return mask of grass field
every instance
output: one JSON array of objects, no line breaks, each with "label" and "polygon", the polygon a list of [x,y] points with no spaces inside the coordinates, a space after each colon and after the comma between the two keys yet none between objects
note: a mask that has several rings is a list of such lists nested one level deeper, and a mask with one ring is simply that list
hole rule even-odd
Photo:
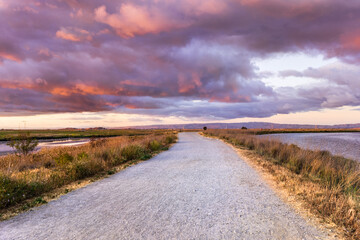
[{"label": "grass field", "polygon": [[208,130],[204,134],[208,136],[215,137],[222,139],[238,148],[246,148],[258,156],[262,160],[258,163],[268,167],[269,173],[277,175],[278,180],[283,182],[292,192],[294,192],[307,202],[310,210],[325,219],[330,220],[339,226],[345,229],[345,232],[349,239],[360,239],[360,170],[359,163],[342,157],[332,155],[326,151],[314,151],[302,149],[294,145],[284,144],[273,140],[259,139],[250,132],[242,130]]},{"label": "grass field", "polygon": [[[168,149],[171,144],[177,140],[176,132],[163,130],[157,131],[136,131],[118,130],[114,133],[109,132],[109,135],[118,134],[123,136],[108,138],[103,138],[93,139],[87,144],[75,147],[60,147],[48,149],[43,149],[38,152],[25,156],[19,156],[14,154],[10,154],[6,156],[0,157],[0,209],[4,209],[22,202],[27,199],[37,197],[44,193],[60,187],[69,183],[92,176],[100,172],[104,172],[111,174],[115,172],[113,167],[126,163],[130,163],[136,161],[149,159],[155,154]],[[93,132],[83,132],[81,133],[71,133],[81,137],[97,134]],[[39,131],[39,135],[54,138],[50,131]],[[54,134],[65,134],[55,130]],[[41,202],[41,197],[36,200]]]},{"label": "grass field", "polygon": [[124,130],[114,129],[93,129],[85,130],[77,129],[79,130],[73,129],[68,130],[0,130],[0,141],[7,141],[17,137],[20,133],[29,133],[33,138],[40,139],[51,139],[74,138],[78,138],[105,137],[128,136],[135,136],[152,134],[157,133],[162,133],[167,130],[140,130],[128,129]]}]

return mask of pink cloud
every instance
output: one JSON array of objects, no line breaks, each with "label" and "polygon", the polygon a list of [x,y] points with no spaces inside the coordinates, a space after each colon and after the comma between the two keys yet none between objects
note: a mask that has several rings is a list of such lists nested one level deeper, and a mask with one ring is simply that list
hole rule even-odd
[{"label": "pink cloud", "polygon": [[360,51],[360,31],[353,31],[355,32],[346,33],[344,34],[340,37],[343,48],[349,51]]},{"label": "pink cloud", "polygon": [[275,18],[282,17],[290,17],[288,18],[299,16],[307,17],[311,17],[318,16],[325,12],[319,11],[319,7],[325,8],[329,2],[334,0],[315,0],[311,1],[307,0],[287,1],[281,0],[234,0],[245,6],[250,8],[248,9],[257,10],[260,14],[275,17]]},{"label": "pink cloud", "polygon": [[21,59],[17,56],[13,54],[4,52],[0,52],[0,62],[1,64],[1,59],[10,60],[12,61],[21,62]]},{"label": "pink cloud", "polygon": [[226,1],[218,0],[186,0],[184,1],[178,2],[179,5],[182,5],[182,8],[185,13],[190,14],[202,15],[203,14],[220,14],[227,10],[228,8],[228,4]]},{"label": "pink cloud", "polygon": [[179,92],[180,94],[184,94],[189,93],[197,88],[200,88],[202,85],[201,79],[198,73],[193,72],[191,75],[191,77],[187,77],[186,75],[180,73],[179,75],[178,73],[178,78]]},{"label": "pink cloud", "polygon": [[87,41],[91,41],[92,39],[92,38],[91,34],[87,31],[83,29],[71,27],[67,27],[67,28],[62,27],[61,29],[56,32],[56,37],[59,38],[66,40],[77,42]]},{"label": "pink cloud", "polygon": [[[98,0],[81,1],[77,0],[48,1],[44,0],[10,1],[0,0],[0,96],[1,110],[49,112],[60,112],[93,110],[98,111],[119,109],[117,111],[138,112],[148,110],[148,114],[196,116],[209,114],[222,117],[251,116],[267,116],[288,111],[305,111],[309,109],[319,109],[324,105],[321,99],[289,89],[281,93],[262,82],[253,63],[254,59],[271,57],[275,55],[302,52],[320,53],[325,56],[334,56],[343,61],[360,62],[360,34],[357,30],[360,19],[360,1],[350,0],[341,3],[336,0],[301,0],[297,1],[271,0],[127,0],[120,1]],[[340,95],[336,95],[324,86],[316,92],[322,99],[329,93],[337,104],[341,105],[341,96],[353,96],[342,103],[359,104],[357,74],[352,74],[345,83]]]},{"label": "pink cloud", "polygon": [[8,4],[4,1],[6,0],[0,0],[0,10],[3,9],[7,8]]},{"label": "pink cloud", "polygon": [[96,21],[107,24],[116,30],[117,34],[125,38],[132,37],[136,35],[142,35],[150,33],[157,33],[179,27],[182,25],[175,22],[170,18],[166,17],[163,12],[155,8],[149,9],[142,6],[126,3],[127,4],[122,4],[117,14],[109,14],[106,9],[106,6],[102,6],[96,9],[95,10],[95,17]]}]

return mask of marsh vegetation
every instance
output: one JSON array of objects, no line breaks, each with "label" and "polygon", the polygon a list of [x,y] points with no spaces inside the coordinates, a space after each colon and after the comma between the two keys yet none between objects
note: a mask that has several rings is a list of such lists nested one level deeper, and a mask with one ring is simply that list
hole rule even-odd
[{"label": "marsh vegetation", "polygon": [[62,130],[0,130],[0,141],[10,141],[15,138],[19,135],[24,134],[30,134],[31,137],[38,140],[43,139],[64,139],[73,138],[71,139],[78,138],[93,138],[91,137],[100,138],[106,137],[125,136],[135,136],[146,135],[154,133],[161,133],[165,130],[148,130],[126,129],[64,129]]},{"label": "marsh vegetation", "polygon": [[[279,174],[278,179],[308,203],[309,208],[315,213],[335,223],[339,226],[344,227],[349,238],[360,239],[360,168],[358,162],[339,156],[335,156],[327,151],[323,151],[305,150],[295,145],[282,143],[278,141],[258,138],[251,132],[240,130],[208,130],[204,134],[208,136],[216,137],[222,139],[238,148],[244,148],[250,150],[262,159],[259,163],[266,165],[271,174]],[[281,171],[274,171],[275,165],[283,170]],[[293,184],[289,184],[291,179]]]},{"label": "marsh vegetation", "polygon": [[124,136],[108,138],[92,138],[89,143],[79,146],[44,149],[34,153],[18,155],[14,154],[10,154],[6,156],[0,157],[0,209],[4,209],[21,202],[27,199],[36,197],[44,193],[60,187],[66,184],[95,175],[100,172],[114,173],[114,167],[123,164],[130,163],[134,161],[145,160],[150,158],[155,154],[163,150],[167,150],[171,144],[177,140],[176,132],[168,131],[149,131],[145,133],[141,130],[138,135],[131,132],[131,136]]}]

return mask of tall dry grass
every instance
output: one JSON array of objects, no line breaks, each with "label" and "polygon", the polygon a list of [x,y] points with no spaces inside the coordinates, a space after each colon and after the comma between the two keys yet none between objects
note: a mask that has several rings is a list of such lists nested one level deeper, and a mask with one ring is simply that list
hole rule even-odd
[{"label": "tall dry grass", "polygon": [[[360,166],[358,162],[338,156],[334,156],[327,151],[314,151],[301,149],[295,145],[286,144],[272,140],[260,139],[244,130],[209,130],[204,133],[209,136],[217,137],[226,141],[237,147],[244,147],[255,152],[264,159],[275,165],[279,165],[300,176],[298,184],[306,201],[307,201],[313,210],[325,218],[330,219],[338,225],[345,228],[349,238],[360,239]],[[305,189],[300,186],[303,180],[309,181],[313,184],[311,188]]]},{"label": "tall dry grass", "polygon": [[[351,128],[353,129],[346,128],[340,129],[342,128],[336,129],[320,129],[322,128],[316,129],[308,129],[300,128],[298,129],[249,129],[245,131],[243,129],[242,131],[247,133],[248,134],[259,135],[270,134],[289,133],[332,133],[351,132],[360,132],[360,129],[358,128]],[[238,131],[238,129],[234,129],[232,130]]]},{"label": "tall dry grass", "polygon": [[109,171],[116,166],[130,161],[139,160],[145,160],[150,158],[156,153],[162,150],[166,150],[177,138],[175,133],[167,133],[164,132],[145,136],[127,136],[102,139],[94,139],[89,143],[81,146],[73,147],[64,147],[45,149],[27,156],[17,156],[13,154],[6,156],[0,158],[0,209],[6,208],[30,198],[38,196],[44,193],[75,181],[92,176],[100,172]]}]

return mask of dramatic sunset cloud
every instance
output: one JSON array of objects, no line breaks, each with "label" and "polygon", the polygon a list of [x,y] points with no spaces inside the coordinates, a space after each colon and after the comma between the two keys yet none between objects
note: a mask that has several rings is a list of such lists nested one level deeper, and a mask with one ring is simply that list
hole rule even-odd
[{"label": "dramatic sunset cloud", "polygon": [[74,28],[61,28],[60,30],[56,32],[56,37],[71,41],[79,42],[82,41],[91,41],[92,39],[92,38],[88,31],[82,29]]},{"label": "dramatic sunset cloud", "polygon": [[[291,114],[359,106],[360,42],[360,2],[355,0],[342,1],[334,0],[301,0],[297,1],[271,0],[139,0],[126,1],[92,0],[87,1],[73,0],[16,0],[8,1],[0,0],[0,116],[28,116],[42,114],[91,112],[125,114],[144,116],[213,119],[261,118],[274,116],[278,114]],[[318,66],[306,65],[304,69],[287,61],[294,56],[304,56],[320,60]],[[284,59],[280,67],[265,69],[259,62],[279,58]]]}]

